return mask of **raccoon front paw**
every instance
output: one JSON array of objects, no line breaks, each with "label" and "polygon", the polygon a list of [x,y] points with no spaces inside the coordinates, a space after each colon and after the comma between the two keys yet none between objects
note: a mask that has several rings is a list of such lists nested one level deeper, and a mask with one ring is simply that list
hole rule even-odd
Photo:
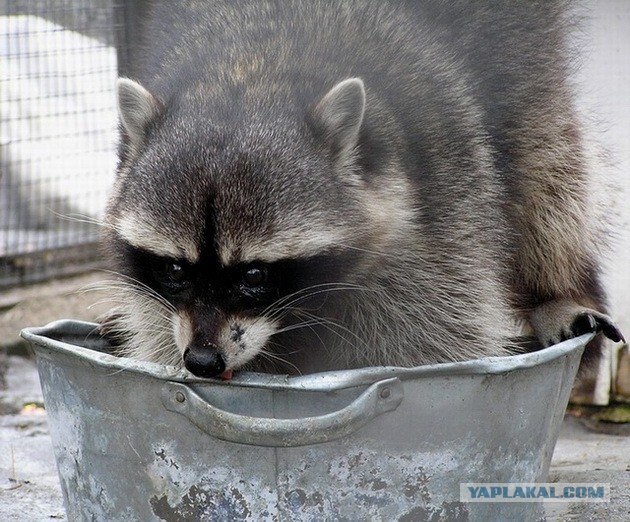
[{"label": "raccoon front paw", "polygon": [[592,309],[584,307],[573,301],[564,299],[549,302],[539,306],[532,312],[530,319],[535,332],[542,345],[546,347],[568,339],[592,332],[601,332],[614,342],[625,341],[621,332],[609,316]]},{"label": "raccoon front paw", "polygon": [[564,340],[591,332],[601,332],[608,338],[615,342],[625,342],[623,335],[619,329],[609,316],[592,310],[582,312],[576,317],[571,326],[571,335],[560,340]]}]

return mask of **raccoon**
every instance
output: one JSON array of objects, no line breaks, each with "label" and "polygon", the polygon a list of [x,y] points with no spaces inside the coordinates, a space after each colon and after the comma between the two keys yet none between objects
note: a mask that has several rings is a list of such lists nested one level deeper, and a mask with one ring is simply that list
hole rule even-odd
[{"label": "raccoon", "polygon": [[[522,350],[521,335],[531,332],[543,347],[582,333],[599,331],[616,342],[623,336],[608,315],[600,275],[601,251],[608,235],[591,197],[595,180],[569,80],[571,57],[566,41],[570,23],[563,1],[424,1],[220,0],[213,2],[154,3],[144,26],[147,44],[139,53],[143,67],[134,80],[122,77],[118,83],[121,142],[117,178],[105,216],[104,245],[119,276],[114,286],[116,304],[101,328],[129,356],[188,368],[196,376],[229,378],[236,368],[294,374],[377,365],[410,366],[510,354]],[[602,340],[599,335],[586,351],[594,357]]]}]

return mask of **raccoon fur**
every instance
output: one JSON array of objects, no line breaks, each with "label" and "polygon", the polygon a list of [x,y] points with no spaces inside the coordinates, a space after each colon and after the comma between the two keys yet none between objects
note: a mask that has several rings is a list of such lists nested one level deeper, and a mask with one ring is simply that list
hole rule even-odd
[{"label": "raccoon fur", "polygon": [[[146,45],[139,53],[143,66],[134,80],[121,78],[118,85],[121,141],[118,175],[105,218],[104,243],[119,276],[114,286],[116,304],[101,328],[130,356],[185,367],[198,376],[229,376],[234,369],[298,373],[376,365],[411,366],[515,353],[524,326],[545,346],[588,331],[600,331],[617,342],[622,336],[608,316],[600,275],[601,246],[608,234],[593,212],[590,163],[569,80],[568,19],[563,1],[422,1],[220,1],[155,2],[145,23]],[[601,340],[597,339],[586,352],[596,354]]]}]

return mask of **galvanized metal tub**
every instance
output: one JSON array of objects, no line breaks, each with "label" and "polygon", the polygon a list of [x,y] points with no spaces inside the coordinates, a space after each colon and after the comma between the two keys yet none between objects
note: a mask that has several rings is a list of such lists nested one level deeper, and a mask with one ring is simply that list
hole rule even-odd
[{"label": "galvanized metal tub", "polygon": [[538,519],[540,505],[515,503],[459,503],[460,482],[544,482],[583,347],[593,337],[589,334],[531,354],[411,368],[376,367],[292,377],[241,372],[230,382],[196,378],[182,370],[111,356],[105,343],[94,334],[95,324],[60,320],[42,328],[27,328],[21,333],[35,349],[65,503],[69,520],[426,520]]}]

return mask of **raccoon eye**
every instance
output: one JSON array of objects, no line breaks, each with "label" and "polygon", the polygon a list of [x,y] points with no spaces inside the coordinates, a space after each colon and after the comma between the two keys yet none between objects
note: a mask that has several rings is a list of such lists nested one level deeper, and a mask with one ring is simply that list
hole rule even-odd
[{"label": "raccoon eye", "polygon": [[165,274],[171,282],[176,283],[180,283],[185,280],[186,276],[186,272],[180,264],[176,263],[169,263],[166,267]]},{"label": "raccoon eye", "polygon": [[243,283],[248,287],[253,288],[258,287],[264,284],[267,280],[267,271],[266,267],[252,266],[254,267],[248,267],[244,270],[242,278],[243,278]]},{"label": "raccoon eye", "polygon": [[170,261],[165,261],[154,271],[156,279],[164,285],[165,289],[174,292],[178,292],[186,288],[189,282],[187,269],[181,264]]}]

